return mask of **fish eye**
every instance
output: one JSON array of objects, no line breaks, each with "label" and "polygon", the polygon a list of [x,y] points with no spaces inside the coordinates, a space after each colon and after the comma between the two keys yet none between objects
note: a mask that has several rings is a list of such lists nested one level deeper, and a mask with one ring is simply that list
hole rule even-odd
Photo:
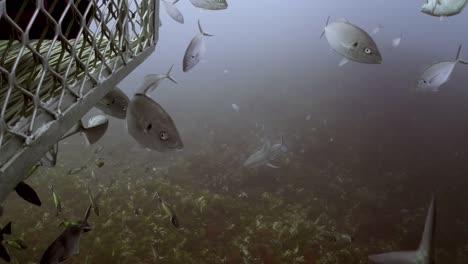
[{"label": "fish eye", "polygon": [[364,51],[366,54],[371,54],[372,52],[373,51],[369,48],[365,48]]},{"label": "fish eye", "polygon": [[162,131],[159,136],[160,136],[160,139],[164,141],[168,140],[169,138],[169,134],[167,132],[163,131]]}]

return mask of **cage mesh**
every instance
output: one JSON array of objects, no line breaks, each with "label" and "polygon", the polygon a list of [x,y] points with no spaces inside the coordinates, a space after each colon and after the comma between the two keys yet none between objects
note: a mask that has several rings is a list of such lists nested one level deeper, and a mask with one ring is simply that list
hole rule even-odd
[{"label": "cage mesh", "polygon": [[[98,89],[121,68],[155,44],[156,39],[155,16],[157,22],[158,12],[155,0],[33,0],[26,1],[8,0],[0,0],[0,166],[4,165],[15,153],[5,150],[9,142],[21,140],[23,149],[33,142],[47,131],[48,125],[39,116],[49,116],[50,122],[61,119],[79,100],[86,100],[86,96],[94,89]],[[74,100],[64,100],[70,97]]]}]

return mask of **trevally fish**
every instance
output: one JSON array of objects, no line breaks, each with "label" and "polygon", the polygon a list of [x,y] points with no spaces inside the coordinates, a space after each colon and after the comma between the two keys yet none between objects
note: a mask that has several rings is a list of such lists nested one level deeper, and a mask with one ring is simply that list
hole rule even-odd
[{"label": "trevally fish", "polygon": [[163,80],[168,79],[177,85],[177,81],[170,75],[174,65],[172,65],[169,69],[166,74],[150,74],[145,76],[144,78],[144,82],[140,89],[136,92],[148,95],[151,93],[160,85]]},{"label": "trevally fish", "polygon": [[258,167],[264,165],[268,166],[272,168],[280,168],[277,166],[272,164],[271,161],[275,159],[281,152],[287,152],[287,147],[284,142],[283,136],[280,144],[275,144],[272,146],[269,140],[266,141],[260,150],[257,151],[253,154],[244,162],[243,166],[249,168],[253,168]]},{"label": "trevally fish", "polygon": [[403,37],[402,32],[399,37],[392,39],[392,48],[397,48],[400,44]]},{"label": "trevally fish", "polygon": [[116,86],[108,93],[104,97],[100,99],[96,107],[97,108],[106,114],[114,117],[120,119],[125,119],[128,106],[129,102],[129,98],[127,96],[120,88]]},{"label": "trevally fish", "polygon": [[196,7],[209,10],[222,10],[228,8],[228,4],[226,0],[190,0],[191,3]]},{"label": "trevally fish", "polygon": [[89,119],[86,127],[81,120],[74,126],[63,136],[61,140],[65,139],[77,133],[82,133],[84,136],[88,145],[93,144],[100,140],[106,132],[108,127],[109,120],[103,115],[96,115]]},{"label": "trevally fish", "polygon": [[91,227],[88,222],[88,220],[92,206],[90,205],[87,209],[86,213],[83,219],[76,224],[73,224],[65,228],[61,235],[47,248],[42,257],[39,264],[56,264],[61,263],[71,257],[71,256],[79,254],[79,246],[80,238],[82,233],[91,231]]},{"label": "trevally fish", "polygon": [[184,19],[183,15],[175,5],[179,0],[174,1],[173,3],[169,3],[168,1],[164,0],[162,0],[162,1],[169,16],[179,23],[184,24]]},{"label": "trevally fish", "polygon": [[[133,97],[130,102],[127,117],[127,128],[128,132],[142,147],[161,152],[178,149],[179,150],[183,150],[183,144],[178,131],[172,119],[162,106],[149,97],[148,92],[154,90],[156,87],[152,84],[154,83],[158,84],[161,78],[146,78],[143,88],[138,91]],[[149,82],[150,79],[154,82]]]},{"label": "trevally fish", "polygon": [[58,143],[57,143],[41,158],[40,163],[41,166],[51,167],[55,167],[56,163],[57,163],[58,151]]},{"label": "trevally fish", "polygon": [[205,57],[206,49],[204,38],[206,36],[213,36],[203,31],[202,26],[201,28],[200,20],[198,20],[198,24],[199,30],[200,33],[193,38],[188,46],[183,59],[183,72],[187,72],[197,65],[201,60]]},{"label": "trevally fish", "polygon": [[1,242],[5,241],[4,236],[5,235],[11,235],[12,232],[11,227],[11,222],[10,222],[0,230],[0,258],[1,258],[7,262],[10,262],[11,260],[11,259],[8,252],[4,246]]},{"label": "trevally fish", "polygon": [[177,216],[172,208],[163,200],[161,198],[158,193],[157,191],[152,198],[157,198],[163,211],[167,214],[170,218],[171,223],[177,228],[181,227],[180,226]]},{"label": "trevally fish", "polygon": [[240,110],[239,106],[236,104],[232,104],[232,108],[237,112],[241,111]]},{"label": "trevally fish", "polygon": [[15,188],[15,190],[18,195],[25,200],[30,203],[37,206],[41,206],[41,202],[40,199],[34,189],[30,186],[24,182],[22,180]]},{"label": "trevally fish", "polygon": [[419,92],[438,92],[441,85],[445,84],[449,80],[454,69],[457,63],[468,64],[467,62],[460,60],[460,56],[462,47],[462,45],[460,45],[457,52],[456,59],[452,61],[439,62],[431,65],[425,69],[419,80],[417,81],[417,85],[414,91]]},{"label": "trevally fish", "polygon": [[370,35],[362,29],[345,20],[329,23],[330,16],[328,17],[324,30],[321,36],[321,38],[325,35],[330,46],[333,50],[344,57],[340,63],[340,66],[344,65],[350,60],[361,63],[374,64],[382,64],[382,57],[376,44]]},{"label": "trevally fish", "polygon": [[414,251],[405,251],[385,253],[376,255],[370,255],[368,259],[378,264],[429,264],[433,263],[433,235],[435,231],[435,223],[436,211],[435,198],[433,197],[430,204],[421,241],[418,249]]},{"label": "trevally fish", "polygon": [[460,13],[464,8],[468,2],[468,0],[425,0],[425,2],[421,8],[421,12],[432,16],[443,17],[456,15]]},{"label": "trevally fish", "polygon": [[54,189],[53,185],[50,185],[49,188],[51,191],[55,207],[56,207],[56,216],[58,217],[62,211],[62,204],[60,198],[54,190]]}]

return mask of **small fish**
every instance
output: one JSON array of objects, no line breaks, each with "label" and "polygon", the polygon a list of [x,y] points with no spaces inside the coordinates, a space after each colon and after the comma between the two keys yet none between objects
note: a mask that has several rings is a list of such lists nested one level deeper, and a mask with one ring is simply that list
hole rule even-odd
[{"label": "small fish", "polygon": [[206,36],[213,36],[203,31],[202,26],[201,28],[200,20],[198,20],[198,24],[199,30],[200,33],[193,38],[188,46],[183,59],[183,72],[187,72],[197,65],[201,60],[205,57],[206,49],[204,38]]},{"label": "small fish", "polygon": [[0,258],[1,258],[7,262],[9,263],[11,260],[10,256],[8,252],[4,246],[1,242],[5,241],[4,236],[5,235],[11,235],[12,231],[11,230],[11,222],[10,222],[0,230]]},{"label": "small fish", "polygon": [[400,36],[396,38],[392,39],[392,48],[396,48],[400,45],[401,41],[401,40],[403,36],[401,33]]},{"label": "small fish", "polygon": [[267,140],[264,144],[262,148],[253,154],[244,162],[243,166],[249,168],[253,168],[265,165],[272,168],[281,168],[272,164],[271,161],[275,159],[281,152],[287,152],[288,149],[284,142],[283,138],[282,136],[281,143],[277,144],[271,145],[270,141]]},{"label": "small fish", "polygon": [[417,85],[414,91],[417,92],[438,92],[441,85],[445,84],[449,80],[454,69],[457,63],[468,64],[467,62],[460,60],[460,56],[462,47],[462,45],[460,45],[457,52],[456,58],[454,61],[450,61],[440,62],[433,64],[426,68],[419,80],[417,81]]},{"label": "small fish", "polygon": [[6,246],[19,250],[24,250],[28,248],[26,244],[22,240],[18,239],[13,239],[15,240],[5,240],[4,242]]},{"label": "small fish", "polygon": [[375,263],[380,264],[412,264],[416,263],[421,264],[428,264],[433,263],[433,237],[435,229],[435,223],[436,211],[435,198],[433,197],[431,201],[426,219],[425,224],[423,235],[418,249],[414,251],[405,251],[385,253],[376,255],[370,255],[368,259]]},{"label": "small fish", "polygon": [[177,216],[173,210],[165,201],[161,199],[158,193],[157,191],[152,198],[158,198],[159,202],[161,207],[170,218],[171,223],[177,228],[181,227],[180,226]]},{"label": "small fish", "polygon": [[83,220],[79,221],[77,225],[72,225],[66,228],[62,233],[45,251],[40,260],[40,264],[57,264],[63,262],[72,256],[79,254],[79,246],[80,238],[82,233],[91,231],[91,226],[89,225],[88,220],[92,206],[90,205],[87,209],[86,213]]},{"label": "small fish", "polygon": [[84,165],[81,167],[71,169],[68,171],[68,175],[74,175],[79,173],[84,170],[88,168],[88,166],[86,165]]},{"label": "small fish", "polygon": [[468,2],[468,0],[425,0],[425,2],[421,8],[421,12],[433,16],[440,17],[444,17],[453,16],[459,14],[465,7]]},{"label": "small fish", "polygon": [[169,69],[166,74],[150,74],[145,76],[143,85],[141,87],[138,91],[137,93],[141,93],[149,96],[149,94],[153,92],[160,85],[163,80],[168,79],[177,85],[177,81],[171,76],[171,72],[173,68],[173,64]]},{"label": "small fish", "polygon": [[87,188],[87,190],[90,203],[96,216],[99,216],[100,214],[98,202],[99,197],[101,193],[98,194],[98,196],[94,197],[88,183]]},{"label": "small fish", "polygon": [[382,57],[376,44],[370,35],[362,29],[345,20],[329,23],[330,16],[328,18],[324,30],[321,36],[321,38],[325,35],[330,46],[333,50],[344,57],[339,66],[345,65],[350,60],[361,63],[374,64],[382,64]]},{"label": "small fish", "polygon": [[108,93],[104,97],[100,99],[96,107],[106,114],[114,117],[120,119],[125,119],[129,102],[129,98],[127,96],[120,88],[116,86]]},{"label": "small fish", "polygon": [[175,5],[179,0],[174,1],[173,3],[169,3],[168,1],[164,0],[162,0],[162,1],[169,16],[179,23],[182,24],[184,24],[184,19],[183,15]]},{"label": "small fish", "polygon": [[240,109],[238,105],[236,104],[232,104],[232,108],[237,112],[239,112]]},{"label": "small fish", "polygon": [[41,166],[50,167],[55,167],[57,162],[58,152],[58,143],[57,143],[41,158],[40,163]]},{"label": "small fish", "polygon": [[49,188],[51,190],[54,202],[56,209],[56,216],[58,217],[62,211],[62,206],[60,198],[54,190],[54,189],[53,185],[50,185]]},{"label": "small fish", "polygon": [[24,182],[22,180],[15,188],[15,190],[18,195],[25,200],[30,203],[37,206],[41,206],[41,203],[40,199],[34,189]]},{"label": "small fish", "polygon": [[109,121],[104,115],[96,115],[89,119],[86,127],[81,120],[64,135],[61,140],[65,139],[77,133],[82,133],[85,137],[87,144],[90,145],[95,143],[104,136],[107,130]]},{"label": "small fish", "polygon": [[146,94],[147,89],[151,89],[151,84],[140,92],[135,94],[130,103],[127,118],[127,128],[128,132],[142,147],[161,152],[166,152],[172,150],[183,150],[183,144],[178,131],[171,117],[164,109],[164,108],[152,99]]},{"label": "small fish", "polygon": [[228,4],[226,0],[190,0],[191,3],[196,7],[209,10],[221,10],[226,9],[228,8]]}]

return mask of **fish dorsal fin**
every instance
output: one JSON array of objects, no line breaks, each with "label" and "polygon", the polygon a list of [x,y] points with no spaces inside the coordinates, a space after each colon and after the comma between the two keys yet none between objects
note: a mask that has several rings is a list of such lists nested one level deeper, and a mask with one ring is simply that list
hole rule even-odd
[{"label": "fish dorsal fin", "polygon": [[205,32],[204,31],[201,25],[201,23],[199,19],[198,21],[198,25],[200,34],[202,34],[204,36],[211,36],[209,37],[214,36]]},{"label": "fish dorsal fin", "polygon": [[456,59],[455,59],[457,62],[460,61],[462,46],[462,44],[460,44],[457,51]]},{"label": "fish dorsal fin", "polygon": [[430,259],[432,255],[433,240],[433,237],[435,230],[436,207],[435,202],[435,198],[433,195],[428,211],[426,218],[424,229],[421,241],[418,249],[419,253],[425,255],[429,256]]},{"label": "fish dorsal fin", "polygon": [[328,16],[326,21],[326,25],[325,25],[324,29],[321,34],[320,39],[324,37],[323,36],[325,35],[325,29],[328,25],[330,20],[330,16]]}]

